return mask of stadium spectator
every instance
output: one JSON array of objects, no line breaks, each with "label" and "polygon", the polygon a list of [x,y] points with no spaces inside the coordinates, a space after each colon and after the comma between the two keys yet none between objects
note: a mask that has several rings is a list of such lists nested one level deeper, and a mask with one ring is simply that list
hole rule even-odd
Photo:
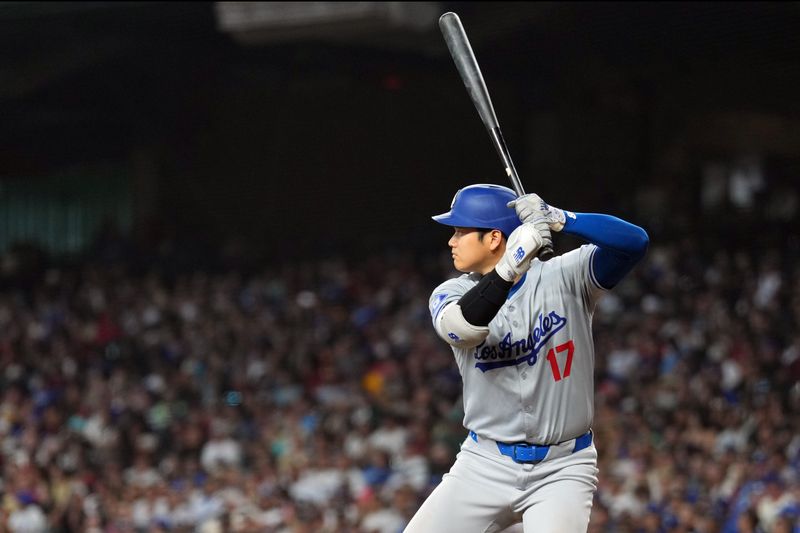
[{"label": "stadium spectator", "polygon": [[[445,472],[464,437],[458,373],[448,351],[434,338],[425,298],[441,273],[439,258],[394,255],[355,263],[332,259],[315,266],[298,263],[247,275],[237,272],[175,272],[156,263],[143,273],[120,264],[99,268],[90,259],[76,267],[52,265],[34,285],[5,284],[0,299],[0,472],[2,499],[1,527],[11,531],[90,531],[114,533],[148,531],[307,531],[398,532]],[[800,526],[800,340],[795,327],[800,317],[800,273],[787,250],[775,248],[757,253],[711,248],[700,255],[698,241],[659,242],[657,238],[646,261],[619,289],[602,300],[594,317],[597,349],[595,434],[601,453],[600,484],[590,526],[591,531],[797,531]]]}]

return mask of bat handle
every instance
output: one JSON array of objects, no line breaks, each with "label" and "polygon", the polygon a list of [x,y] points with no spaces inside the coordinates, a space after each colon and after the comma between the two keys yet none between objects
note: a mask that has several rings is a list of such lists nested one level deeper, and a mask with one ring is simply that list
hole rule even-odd
[{"label": "bat handle", "polygon": [[[508,177],[518,197],[523,196],[525,192],[516,170],[508,149],[499,127],[495,127],[490,130],[497,151],[504,165]],[[554,255],[554,251],[550,229],[548,228],[540,230],[544,242],[537,254],[537,258],[543,262],[550,260]]]}]

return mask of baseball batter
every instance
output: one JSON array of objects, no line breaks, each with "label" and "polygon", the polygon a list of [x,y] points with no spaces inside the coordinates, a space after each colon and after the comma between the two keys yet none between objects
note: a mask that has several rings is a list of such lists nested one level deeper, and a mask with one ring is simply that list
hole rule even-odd
[{"label": "baseball batter", "polygon": [[[618,283],[644,255],[649,241],[645,230],[613,216],[570,212],[550,206],[534,193],[518,197],[507,187],[480,183],[457,191],[449,212],[432,218],[455,229],[449,243],[455,268],[466,274],[444,282],[431,293],[430,309],[435,330],[451,346],[463,380],[464,425],[468,432],[454,465],[411,520],[406,532],[494,533],[522,520],[525,533],[586,532],[597,481],[597,453],[592,440],[594,351],[591,327],[593,310],[599,297]],[[547,229],[579,236],[590,243],[545,262],[534,259]]]}]

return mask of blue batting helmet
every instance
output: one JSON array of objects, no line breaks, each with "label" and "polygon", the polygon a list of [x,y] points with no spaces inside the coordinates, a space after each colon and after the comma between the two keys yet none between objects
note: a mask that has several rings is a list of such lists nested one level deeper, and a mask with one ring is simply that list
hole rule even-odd
[{"label": "blue batting helmet", "polygon": [[508,202],[517,198],[516,194],[510,188],[492,184],[478,184],[465,187],[459,190],[454,197],[449,212],[432,217],[435,221],[448,226],[473,228],[498,229],[507,237],[521,224],[515,210],[506,206]]}]

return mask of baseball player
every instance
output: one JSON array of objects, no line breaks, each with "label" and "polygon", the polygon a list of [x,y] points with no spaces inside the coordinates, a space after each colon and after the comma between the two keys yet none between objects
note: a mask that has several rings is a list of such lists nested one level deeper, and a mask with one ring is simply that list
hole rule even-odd
[{"label": "baseball player", "polygon": [[[592,440],[594,352],[591,327],[593,310],[600,295],[615,286],[645,254],[649,241],[645,230],[610,215],[567,212],[549,205],[534,193],[517,198],[512,189],[479,183],[457,191],[449,212],[432,218],[455,229],[449,243],[455,268],[465,274],[438,285],[429,301],[435,332],[451,346],[463,380],[464,426],[469,432],[451,469],[409,522],[406,532],[435,532],[479,533],[500,531],[521,520],[525,533],[586,532],[597,481],[597,453]],[[547,230],[580,236],[590,243],[545,262],[534,259]]]}]

